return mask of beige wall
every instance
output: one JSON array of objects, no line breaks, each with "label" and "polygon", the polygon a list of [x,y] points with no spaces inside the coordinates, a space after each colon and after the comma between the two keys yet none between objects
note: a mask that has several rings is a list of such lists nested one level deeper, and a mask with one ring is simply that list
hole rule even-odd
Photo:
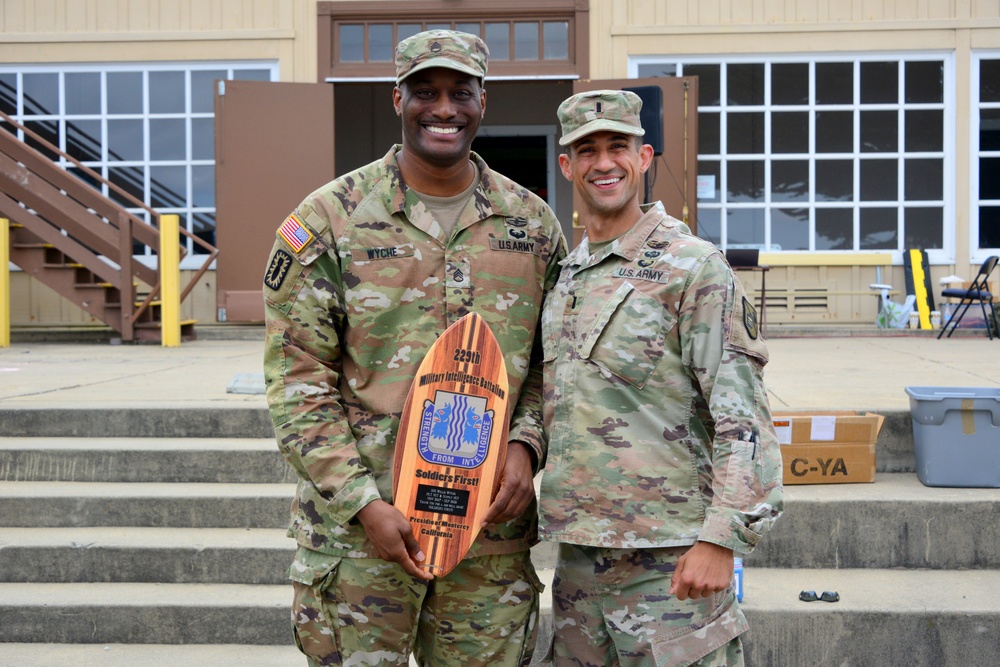
[{"label": "beige wall", "polygon": [[3,0],[0,4],[0,63],[61,63],[86,62],[267,59],[278,60],[282,81],[315,82],[317,69],[316,42],[316,0]]},{"label": "beige wall", "polygon": [[[829,33],[853,33],[859,30],[955,30],[975,28],[997,28],[1000,17],[1000,4],[993,0],[634,0],[590,0],[591,26],[601,28],[591,33],[592,55],[606,52],[608,43],[630,36],[668,34],[681,38],[726,34],[760,40],[761,33],[770,37],[780,34]],[[856,42],[851,46],[833,44],[835,50],[858,47]],[[871,41],[864,48],[871,48]]]}]

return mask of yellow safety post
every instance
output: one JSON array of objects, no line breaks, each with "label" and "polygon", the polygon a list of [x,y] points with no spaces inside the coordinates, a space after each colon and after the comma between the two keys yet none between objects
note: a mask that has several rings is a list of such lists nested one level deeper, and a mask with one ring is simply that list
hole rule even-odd
[{"label": "yellow safety post", "polygon": [[10,296],[11,286],[9,265],[10,231],[9,219],[0,218],[0,348],[10,348],[10,331],[11,323]]},{"label": "yellow safety post", "polygon": [[180,326],[180,281],[179,216],[175,214],[160,215],[160,238],[159,261],[161,277],[161,338],[163,347],[177,347],[181,345]]}]

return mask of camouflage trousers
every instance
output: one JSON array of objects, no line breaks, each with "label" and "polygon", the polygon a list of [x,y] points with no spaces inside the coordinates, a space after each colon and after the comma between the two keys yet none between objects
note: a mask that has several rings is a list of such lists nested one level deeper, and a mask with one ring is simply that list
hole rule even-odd
[{"label": "camouflage trousers", "polygon": [[738,607],[733,586],[720,593],[695,600],[681,601],[668,593],[678,558],[690,547],[647,549],[610,549],[561,544],[553,587],[553,613],[554,635],[550,655],[557,666],[570,665],[581,667],[679,667],[693,665],[700,667],[742,667],[744,663],[739,635],[749,627]]},{"label": "camouflage trousers", "polygon": [[419,664],[432,667],[527,666],[531,660],[536,639],[539,598],[542,586],[531,563],[529,552],[466,558],[446,576],[427,583],[411,577],[397,565],[380,559],[352,558],[322,554],[300,547],[289,573],[293,583],[292,629],[298,647],[308,657],[310,666],[362,665],[366,667],[398,665],[406,667],[411,651]]}]

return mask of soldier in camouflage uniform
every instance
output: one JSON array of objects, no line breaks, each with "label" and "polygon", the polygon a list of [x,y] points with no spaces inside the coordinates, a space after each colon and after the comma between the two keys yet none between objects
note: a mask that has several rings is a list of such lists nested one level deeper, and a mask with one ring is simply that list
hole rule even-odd
[{"label": "soldier in camouflage uniform", "polygon": [[[429,31],[404,40],[397,46],[394,106],[403,123],[403,141],[379,160],[337,179],[309,195],[279,227],[264,279],[267,331],[265,362],[268,404],[280,450],[300,478],[289,531],[299,544],[290,572],[294,590],[292,615],[295,640],[312,665],[406,665],[411,652],[424,665],[528,665],[534,646],[540,584],[530,562],[529,547],[538,540],[532,478],[543,459],[541,349],[536,337],[544,294],[554,285],[567,246],[553,213],[543,201],[509,179],[493,171],[470,148],[485,108],[486,45],[477,36],[449,31]],[[500,488],[487,514],[488,525],[462,562],[444,578],[433,579],[419,564],[423,560],[408,520],[390,504],[395,438],[408,389],[427,350],[448,326],[472,311],[480,314],[492,329],[505,356],[511,409],[510,440]]]},{"label": "soldier in camouflage uniform", "polygon": [[653,147],[641,143],[640,97],[625,91],[594,91],[570,97],[557,110],[568,152],[560,156],[561,171],[577,190],[586,237],[564,262],[559,282],[546,301],[542,319],[545,368],[544,413],[549,446],[539,498],[539,537],[560,542],[553,598],[555,633],[553,651],[557,665],[743,665],[739,635],[748,628],[732,588],[734,553],[748,554],[783,511],[780,452],[762,379],[767,354],[755,311],[722,254],[712,245],[692,235],[683,223],[666,215],[661,204],[639,205],[640,182],[653,157]]}]

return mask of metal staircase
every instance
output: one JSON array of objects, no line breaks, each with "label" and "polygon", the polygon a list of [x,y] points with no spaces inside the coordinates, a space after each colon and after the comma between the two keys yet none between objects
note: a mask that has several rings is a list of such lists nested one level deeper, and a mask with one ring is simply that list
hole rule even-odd
[{"label": "metal staircase", "polygon": [[[161,339],[161,317],[159,297],[161,282],[160,272],[134,259],[147,246],[156,254],[160,253],[159,213],[67,154],[36,133],[0,111],[0,217],[10,221],[10,262],[117,332],[125,342]],[[180,233],[204,250],[204,261],[181,291],[182,302],[218,255],[218,249],[181,227]],[[181,337],[193,338],[195,320],[181,322]],[[76,173],[65,170],[53,161],[59,157],[74,165]],[[149,223],[128,209],[145,210]],[[180,257],[188,254],[182,239]],[[101,186],[107,186],[108,197],[101,193]]]}]

